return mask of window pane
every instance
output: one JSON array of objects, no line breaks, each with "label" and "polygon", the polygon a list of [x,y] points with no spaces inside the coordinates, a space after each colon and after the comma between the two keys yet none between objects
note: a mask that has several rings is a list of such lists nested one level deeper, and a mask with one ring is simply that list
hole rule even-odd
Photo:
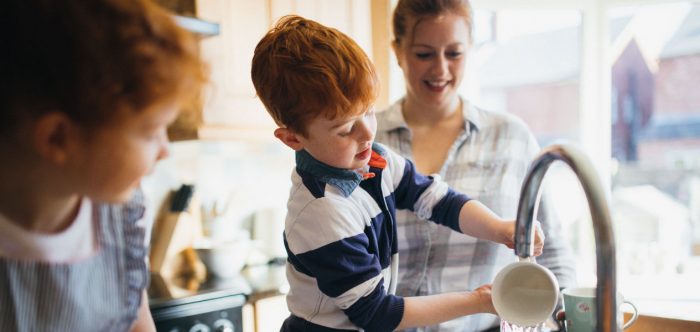
[{"label": "window pane", "polygon": [[[478,91],[463,91],[466,95],[470,95],[477,105],[489,109],[511,112],[525,121],[533,131],[541,145],[545,145],[556,139],[564,138],[576,140],[579,136],[578,129],[579,91],[581,43],[581,16],[578,11],[568,10],[506,10],[491,12],[477,10],[475,17],[475,32],[476,49],[472,64],[476,70],[474,86],[478,86]],[[469,89],[470,84],[463,84],[464,89]]]},{"label": "window pane", "polygon": [[[700,277],[700,92],[700,2],[682,2],[619,8],[609,11],[612,94],[611,107],[613,165],[617,165],[613,178],[612,205],[618,248],[619,275],[626,294],[644,311],[673,315],[678,310],[694,310],[687,307],[689,301],[700,308],[700,289],[696,286]],[[648,285],[665,285],[657,291]],[[684,308],[674,303],[685,302]]]},{"label": "window pane", "polygon": [[[474,91],[462,92],[472,95],[476,105],[487,109],[510,112],[523,120],[531,129],[542,147],[549,145],[555,140],[565,139],[575,142],[580,140],[579,125],[582,37],[581,12],[574,10],[508,10],[481,12],[477,10],[475,22],[475,34],[476,48],[473,65],[477,74],[473,85],[480,87]],[[593,229],[587,202],[578,180],[570,169],[562,163],[554,163],[548,171],[544,181],[554,194],[550,198],[549,205],[555,209],[555,216],[561,224],[567,241],[574,250],[579,283],[586,285],[595,285],[595,247],[593,241]]]}]

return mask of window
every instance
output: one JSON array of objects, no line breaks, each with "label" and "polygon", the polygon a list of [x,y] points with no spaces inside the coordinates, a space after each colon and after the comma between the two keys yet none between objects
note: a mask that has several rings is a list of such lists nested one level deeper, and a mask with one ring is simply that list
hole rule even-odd
[{"label": "window", "polygon": [[[619,277],[625,286],[627,296],[633,297],[644,307],[671,315],[678,310],[688,309],[678,305],[678,301],[700,303],[700,291],[696,283],[700,276],[700,95],[696,92],[700,81],[700,2],[684,1],[680,2],[613,7],[608,10],[609,40],[612,95],[616,97],[611,101],[611,154],[613,162],[612,193],[613,216],[618,245]],[[655,291],[649,284],[664,284],[664,291]]]},{"label": "window", "polygon": [[[488,109],[513,112],[528,124],[543,147],[561,138],[578,143],[593,162],[609,194],[616,238],[619,289],[639,307],[641,313],[698,320],[688,313],[700,311],[700,288],[696,287],[700,276],[700,94],[696,91],[700,83],[700,0],[471,0],[475,10],[475,45],[461,92],[477,105]],[[556,191],[558,211],[567,231],[566,236],[576,251],[580,285],[595,285],[595,254],[592,224],[583,191],[573,173],[563,163],[555,163],[545,179]],[[403,90],[399,68],[394,64],[390,82],[391,96],[399,96]]]},{"label": "window", "polygon": [[476,9],[474,36],[476,46],[471,61],[474,70],[467,71],[476,76],[471,84],[462,84],[462,93],[482,108],[511,112],[524,120],[532,129],[541,145],[546,145],[557,139],[578,140],[578,127],[581,44],[581,13],[576,10],[511,10],[485,11]]},{"label": "window", "polygon": [[[579,9],[519,9],[481,10],[476,7],[474,37],[476,43],[472,61],[471,84],[463,84],[461,92],[480,107],[514,114],[527,123],[542,147],[564,139],[568,141],[581,144],[579,121],[581,107],[582,53],[583,42],[582,13]],[[553,163],[544,180],[556,194],[550,204],[555,207],[556,217],[561,221],[567,239],[580,259],[576,261],[579,281],[583,284],[595,285],[595,253],[592,226],[585,197],[577,178],[567,166],[560,163]]]}]

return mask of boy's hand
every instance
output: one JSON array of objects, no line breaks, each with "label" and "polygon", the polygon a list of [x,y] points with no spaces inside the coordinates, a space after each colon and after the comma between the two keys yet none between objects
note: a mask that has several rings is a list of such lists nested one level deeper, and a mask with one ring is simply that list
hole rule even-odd
[{"label": "boy's hand", "polygon": [[535,235],[534,252],[534,256],[540,256],[543,252],[543,251],[545,236],[541,226],[540,222],[535,220]]},{"label": "boy's hand", "polygon": [[[477,200],[468,200],[462,207],[459,214],[459,228],[463,233],[477,238],[486,239],[497,243],[501,243],[512,249],[514,248],[515,230],[515,221],[511,220],[505,220],[497,215],[491,210]],[[544,234],[538,221],[535,221],[535,240],[533,246],[534,255],[537,256],[542,254],[544,242]]]},{"label": "boy's hand", "polygon": [[479,287],[472,292],[476,296],[479,308],[479,312],[496,314],[496,311],[493,305],[492,298],[492,285],[488,284]]},{"label": "boy's hand", "polygon": [[[535,238],[533,251],[535,256],[540,256],[543,251],[545,236],[541,226],[540,222],[535,220]],[[505,234],[503,237],[504,241],[502,243],[506,245],[509,249],[514,249],[515,241],[515,221],[508,221],[504,223]]]}]

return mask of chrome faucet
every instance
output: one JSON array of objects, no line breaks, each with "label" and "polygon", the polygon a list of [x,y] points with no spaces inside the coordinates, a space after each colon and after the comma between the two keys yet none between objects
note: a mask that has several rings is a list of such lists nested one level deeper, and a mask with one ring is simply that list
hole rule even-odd
[{"label": "chrome faucet", "polygon": [[605,192],[591,162],[582,151],[568,144],[559,144],[546,147],[533,162],[529,169],[522,186],[516,221],[515,244],[515,254],[522,258],[527,258],[533,255],[534,227],[533,221],[539,201],[539,191],[543,178],[549,167],[556,159],[565,162],[573,171],[581,183],[587,199],[593,223],[596,247],[597,281],[596,298],[597,326],[596,331],[612,332],[618,330],[617,324],[616,281],[616,262],[614,236],[610,214]]}]

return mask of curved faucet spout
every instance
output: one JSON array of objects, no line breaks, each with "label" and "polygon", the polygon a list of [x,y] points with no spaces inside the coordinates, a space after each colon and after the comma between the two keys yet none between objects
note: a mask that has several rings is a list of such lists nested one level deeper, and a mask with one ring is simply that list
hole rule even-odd
[{"label": "curved faucet spout", "polygon": [[515,244],[515,252],[519,257],[526,258],[533,255],[534,227],[533,221],[539,201],[539,194],[541,183],[549,167],[554,161],[559,160],[568,164],[580,181],[586,196],[592,218],[596,245],[597,282],[596,297],[597,331],[613,332],[618,330],[616,318],[617,314],[616,291],[616,262],[614,237],[609,209],[605,193],[592,164],[583,152],[571,145],[565,144],[558,144],[546,147],[531,165],[522,186],[516,221]]}]

